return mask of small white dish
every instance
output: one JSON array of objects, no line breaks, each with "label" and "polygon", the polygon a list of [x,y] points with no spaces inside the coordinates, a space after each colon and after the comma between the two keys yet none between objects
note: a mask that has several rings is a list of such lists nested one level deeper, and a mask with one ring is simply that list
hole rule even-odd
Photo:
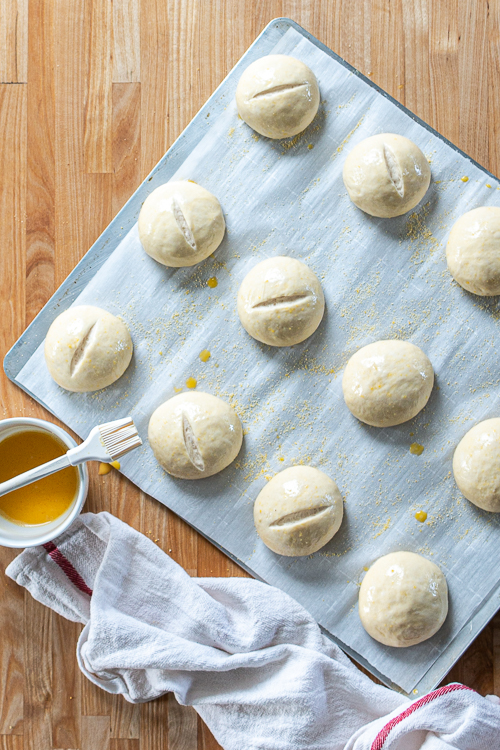
[{"label": "small white dish", "polygon": [[[0,514],[0,546],[12,548],[23,548],[41,545],[53,540],[68,528],[81,511],[87,497],[89,480],[86,463],[77,466],[78,476],[77,492],[71,506],[58,518],[47,524],[31,526],[24,526],[11,522]],[[0,442],[9,435],[27,430],[32,430],[49,432],[61,441],[69,449],[76,447],[77,443],[73,439],[65,430],[48,421],[32,418],[13,418],[0,421]]]}]

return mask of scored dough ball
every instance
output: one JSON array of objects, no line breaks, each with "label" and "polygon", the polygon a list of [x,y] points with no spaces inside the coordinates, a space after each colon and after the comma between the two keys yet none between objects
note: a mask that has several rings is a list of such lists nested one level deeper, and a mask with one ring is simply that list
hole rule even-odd
[{"label": "scored dough ball", "polygon": [[345,402],[352,414],[364,423],[377,427],[388,427],[398,425],[415,417],[425,406],[430,396],[434,381],[434,374],[431,362],[420,348],[410,343],[397,340],[383,340],[368,345],[360,349],[350,358],[343,375],[342,385]]},{"label": "scored dough ball", "polygon": [[146,253],[161,264],[170,267],[181,267],[192,266],[205,259],[217,249],[223,238],[225,230],[225,222],[219,201],[214,195],[197,184],[190,181],[173,181],[156,188],[146,199],[140,211],[138,222],[139,238]]},{"label": "scored dough ball", "polygon": [[468,431],[459,443],[455,451],[453,459],[453,469],[455,480],[460,490],[469,501],[480,508],[488,511],[500,513],[500,418],[493,418],[481,422]]},{"label": "scored dough ball", "polygon": [[105,310],[92,306],[77,306],[68,309],[57,317],[51,325],[46,336],[44,349],[45,359],[50,374],[57,384],[69,391],[78,392],[87,392],[94,391],[107,387],[121,377],[131,361],[133,350],[133,343],[127,327],[123,321]]},{"label": "scored dough ball", "polygon": [[410,552],[396,552],[381,557],[372,565],[362,581],[359,594],[359,615],[363,626],[370,636],[384,645],[396,647],[405,647],[415,645],[430,638],[440,629],[446,618],[448,610],[448,591],[445,577],[438,566],[420,555]]},{"label": "scored dough ball", "polygon": [[149,424],[148,439],[156,459],[169,474],[181,479],[199,479],[211,476],[223,470],[235,459],[241,447],[243,435],[241,423],[237,415],[230,405],[217,397],[201,392],[180,394],[168,400],[158,407],[152,415]]},{"label": "scored dough ball", "polygon": [[255,339],[271,346],[281,347],[294,345],[308,338],[318,327],[322,319],[324,311],[324,296],[318,277],[303,263],[290,257],[278,256],[258,263],[245,277],[238,292],[237,308],[241,323],[247,332]]},{"label": "scored dough ball", "polygon": [[414,208],[424,196],[430,184],[431,174],[429,165],[424,155],[417,145],[405,137],[394,134],[380,134],[365,139],[350,152],[345,161],[343,172],[343,179],[351,201],[364,212],[376,217],[389,218],[399,216]]},{"label": "scored dough ball", "polygon": [[257,133],[273,139],[279,139],[293,136],[303,131],[313,120],[319,107],[320,97],[317,81],[313,72],[301,61],[287,55],[270,55],[258,59],[246,69],[240,79],[236,92],[236,102],[239,115]]},{"label": "scored dough ball", "polygon": [[500,294],[500,207],[480,207],[461,216],[453,226],[451,230],[446,249],[448,267],[454,279],[466,290],[480,296],[495,296]]},{"label": "scored dough ball", "polygon": [[259,494],[254,505],[254,520],[257,531],[264,544],[277,554],[288,556],[304,556],[314,553],[331,540],[340,527],[343,515],[343,502],[338,488],[335,482],[322,472],[309,466],[296,466],[284,470],[272,478]]}]

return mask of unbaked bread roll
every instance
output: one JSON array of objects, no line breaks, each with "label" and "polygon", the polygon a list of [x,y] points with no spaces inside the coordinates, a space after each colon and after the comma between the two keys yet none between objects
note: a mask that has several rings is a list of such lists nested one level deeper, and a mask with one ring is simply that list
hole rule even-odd
[{"label": "unbaked bread roll", "polygon": [[240,420],[231,406],[219,398],[203,392],[180,393],[158,407],[152,415],[149,424],[148,439],[156,459],[169,474],[182,479],[199,479],[211,476],[223,470],[235,459],[241,447],[243,434]]},{"label": "unbaked bread roll", "polygon": [[400,135],[386,133],[367,138],[354,147],[347,157],[343,169],[343,179],[351,201],[360,209],[372,216],[387,218],[399,216],[414,208],[424,196],[430,184],[431,172],[426,158],[418,146],[410,140]]},{"label": "unbaked bread roll", "polygon": [[140,211],[138,222],[139,238],[146,253],[163,265],[170,267],[182,267],[194,265],[205,259],[217,249],[223,238],[225,230],[225,222],[219,201],[214,195],[196,183],[189,181],[173,181],[160,186],[147,197]]},{"label": "unbaked bread roll", "polygon": [[451,274],[458,283],[466,290],[480,296],[495,296],[500,294],[500,207],[479,207],[461,216],[452,227],[446,249],[447,264]]},{"label": "unbaked bread roll", "polygon": [[430,638],[440,629],[446,618],[448,610],[448,593],[446,579],[438,566],[420,555],[410,552],[394,552],[380,558],[372,565],[362,581],[359,594],[359,615],[363,626],[370,636],[379,642],[388,646],[403,647],[415,645]]},{"label": "unbaked bread roll", "polygon": [[336,483],[321,471],[309,466],[294,466],[279,473],[272,478],[259,494],[254,505],[254,520],[257,531],[263,542],[275,553],[286,556],[304,556],[314,553],[326,544],[336,533],[340,527],[343,515],[343,501]]},{"label": "unbaked bread roll", "polygon": [[481,422],[469,430],[459,443],[455,451],[453,459],[453,469],[455,480],[460,490],[469,501],[480,508],[493,512],[500,513],[500,418],[493,418]]},{"label": "unbaked bread roll", "polygon": [[281,347],[294,345],[308,338],[318,327],[322,319],[324,311],[324,296],[318,277],[303,263],[290,257],[278,256],[258,263],[245,277],[239,289],[237,307],[241,323],[247,332],[255,339],[271,346]]},{"label": "unbaked bread roll", "polygon": [[287,138],[302,132],[313,120],[317,112],[320,100],[319,88],[314,73],[301,61],[287,55],[270,55],[258,59],[246,69],[240,79],[236,92],[236,101],[239,115],[251,128],[260,134],[273,139]]},{"label": "unbaked bread roll", "polygon": [[345,402],[352,414],[364,423],[377,427],[388,427],[398,425],[415,417],[425,406],[430,396],[434,381],[434,374],[431,362],[420,348],[408,342],[397,340],[382,340],[368,345],[360,349],[350,358],[344,372],[342,385]]},{"label": "unbaked bread roll", "polygon": [[105,310],[92,306],[75,306],[62,313],[53,321],[46,336],[44,349],[45,359],[50,374],[56,383],[67,390],[75,392],[87,392],[94,391],[107,387],[121,377],[129,365],[133,351],[132,339],[127,327],[123,321]]}]

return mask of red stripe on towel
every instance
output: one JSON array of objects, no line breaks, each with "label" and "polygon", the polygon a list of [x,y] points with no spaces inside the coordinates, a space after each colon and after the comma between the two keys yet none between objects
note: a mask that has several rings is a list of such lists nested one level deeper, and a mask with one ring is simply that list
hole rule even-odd
[{"label": "red stripe on towel", "polygon": [[69,579],[77,588],[91,597],[94,592],[87,585],[84,580],[76,570],[71,563],[51,541],[42,545],[45,548],[52,560],[57,563]]},{"label": "red stripe on towel", "polygon": [[389,721],[377,735],[371,746],[371,750],[382,750],[385,742],[392,729],[418,709],[426,705],[436,699],[448,693],[460,690],[466,690],[474,692],[472,689],[460,684],[452,684],[438,689],[429,693],[413,703],[403,712]]}]

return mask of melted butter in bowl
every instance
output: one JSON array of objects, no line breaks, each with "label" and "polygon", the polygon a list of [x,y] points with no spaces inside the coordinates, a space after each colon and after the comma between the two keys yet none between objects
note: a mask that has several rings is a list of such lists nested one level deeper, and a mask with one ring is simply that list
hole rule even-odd
[{"label": "melted butter in bowl", "polygon": [[[74,501],[78,487],[78,470],[74,467],[69,467],[50,476],[0,497],[0,514],[11,522],[25,526],[32,526],[46,524],[54,521],[65,513]],[[66,453],[67,448],[57,437],[46,431],[30,429],[11,434],[0,440],[0,483],[45,463]]]},{"label": "melted butter in bowl", "polygon": [[[86,463],[75,467],[70,467],[38,481],[0,497],[0,546],[22,548],[42,545],[57,538],[70,526],[80,513],[87,497],[89,478]],[[0,482],[4,481],[62,455],[77,445],[72,436],[52,422],[34,418],[21,417],[0,420]]]}]

